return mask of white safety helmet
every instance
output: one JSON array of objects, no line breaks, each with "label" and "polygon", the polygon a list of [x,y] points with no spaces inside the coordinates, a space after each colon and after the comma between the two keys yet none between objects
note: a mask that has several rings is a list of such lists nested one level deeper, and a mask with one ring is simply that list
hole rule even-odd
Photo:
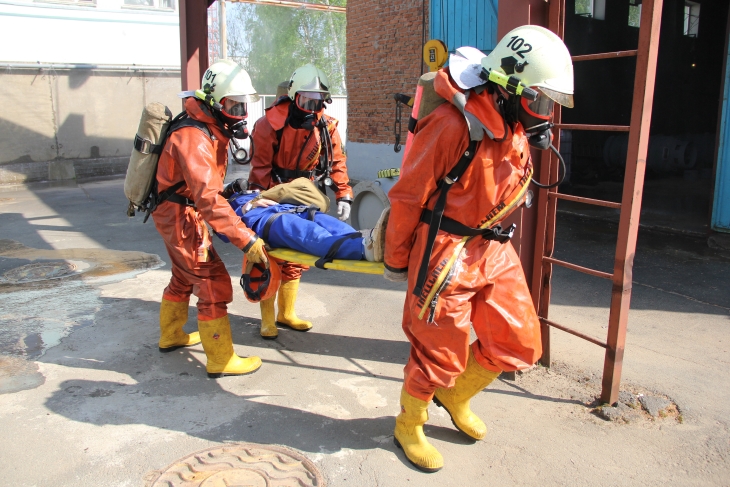
[{"label": "white safety helmet", "polygon": [[572,60],[569,51],[563,42],[557,35],[545,28],[534,25],[526,25],[514,29],[505,35],[490,54],[480,61],[486,70],[496,70],[504,74],[518,78],[523,85],[532,88],[537,88],[550,99],[565,107],[572,108],[574,89]]},{"label": "white safety helmet", "polygon": [[[288,89],[288,94],[291,100],[296,101],[296,95],[298,92],[303,99],[301,108],[306,111],[315,112],[323,109],[323,102],[331,102],[328,78],[324,72],[311,64],[307,64],[295,70],[290,79]],[[322,100],[317,102],[314,100]]]},{"label": "white safety helmet", "polygon": [[195,97],[203,101],[212,108],[219,110],[232,121],[242,121],[247,115],[247,104],[258,101],[259,97],[254,88],[247,72],[239,64],[227,59],[221,59],[209,67],[204,74],[201,83],[203,89],[194,91]]},{"label": "white safety helmet", "polygon": [[215,102],[220,103],[223,98],[231,98],[235,97],[239,101],[248,103],[258,101],[259,97],[253,86],[249,75],[240,65],[233,61],[228,59],[221,59],[210,66],[205,72],[201,81],[202,91],[207,94],[211,95]]}]

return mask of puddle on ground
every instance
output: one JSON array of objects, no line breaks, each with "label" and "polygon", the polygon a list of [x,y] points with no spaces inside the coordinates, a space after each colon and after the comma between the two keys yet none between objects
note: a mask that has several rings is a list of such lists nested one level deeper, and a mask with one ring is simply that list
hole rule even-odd
[{"label": "puddle on ground", "polygon": [[35,388],[41,385],[45,382],[45,378],[40,372],[37,363],[18,357],[0,355],[0,394],[12,393]]},{"label": "puddle on ground", "polygon": [[[72,262],[86,262],[90,267],[83,272],[83,276],[89,278],[115,275],[160,267],[162,263],[157,255],[136,251],[122,251],[106,249],[77,248],[54,250],[30,248],[16,241],[5,239],[0,239],[0,258],[23,259],[31,262],[46,260],[62,260]],[[5,286],[0,286],[1,293]]]},{"label": "puddle on ground", "polygon": [[[42,384],[45,380],[34,362],[49,349],[57,345],[75,329],[93,324],[96,314],[103,306],[98,289],[99,285],[131,278],[149,269],[154,269],[164,265],[157,255],[140,252],[103,249],[69,249],[55,250],[35,249],[11,240],[0,240],[0,261],[5,261],[0,282],[0,394],[35,388]],[[73,271],[60,275],[52,269],[60,268],[63,261],[73,265]],[[45,274],[25,271],[44,266],[52,270]],[[13,280],[12,276],[22,276],[20,280]]]}]

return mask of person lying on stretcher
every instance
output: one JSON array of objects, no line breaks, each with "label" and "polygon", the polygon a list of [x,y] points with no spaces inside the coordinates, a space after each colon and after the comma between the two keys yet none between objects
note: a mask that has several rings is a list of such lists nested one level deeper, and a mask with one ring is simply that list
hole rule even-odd
[{"label": "person lying on stretcher", "polygon": [[321,207],[313,204],[305,205],[281,203],[265,197],[258,191],[245,191],[231,195],[228,202],[247,226],[259,235],[270,248],[287,248],[324,258],[328,261],[335,259],[350,260],[366,260],[372,262],[382,262],[384,253],[384,239],[389,209],[384,210],[374,228],[358,231],[349,225],[321,211]]}]

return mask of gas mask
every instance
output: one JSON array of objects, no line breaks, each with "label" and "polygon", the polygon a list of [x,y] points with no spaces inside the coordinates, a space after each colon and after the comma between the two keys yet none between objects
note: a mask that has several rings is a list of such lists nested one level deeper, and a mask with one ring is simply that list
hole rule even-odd
[{"label": "gas mask", "polygon": [[295,103],[291,103],[289,107],[288,124],[295,129],[303,129],[309,131],[313,131],[318,121],[318,117],[317,113],[308,112],[301,109]]},{"label": "gas mask", "polygon": [[528,143],[530,146],[540,150],[551,150],[559,160],[562,168],[562,177],[555,183],[548,185],[543,185],[533,180],[532,182],[538,187],[547,189],[555,187],[562,183],[566,175],[566,171],[564,159],[559,152],[552,144],[553,136],[551,130],[553,125],[551,121],[553,112],[554,101],[541,92],[538,87],[538,96],[533,100],[521,96],[517,109],[517,119],[522,125],[527,137]]},{"label": "gas mask", "polygon": [[239,144],[239,139],[244,139],[249,137],[246,118],[247,116],[247,107],[246,98],[241,97],[231,96],[223,99],[218,112],[220,121],[222,122],[231,134],[230,141],[232,148],[231,152],[234,160],[240,164],[246,164],[248,161],[248,152]]},{"label": "gas mask", "polygon": [[325,103],[331,103],[331,99],[329,93],[315,92],[310,92],[297,92],[294,101],[290,106],[289,111],[289,125],[293,128],[298,129],[313,130],[320,118],[325,107]]},{"label": "gas mask", "polygon": [[231,96],[222,99],[220,114],[221,119],[235,139],[244,139],[248,137],[247,124],[246,120],[247,114],[247,104],[244,97]]},{"label": "gas mask", "polygon": [[224,120],[229,130],[233,134],[233,138],[239,139],[243,139],[248,138],[249,134],[247,128],[247,121],[243,120],[237,121],[233,123],[226,121],[224,115]]},{"label": "gas mask", "polygon": [[551,145],[552,140],[551,123],[554,102],[544,94],[540,93],[535,100],[530,100],[524,97],[520,97],[520,101],[517,118],[522,125],[528,138],[528,142],[530,146],[541,150],[547,150]]}]

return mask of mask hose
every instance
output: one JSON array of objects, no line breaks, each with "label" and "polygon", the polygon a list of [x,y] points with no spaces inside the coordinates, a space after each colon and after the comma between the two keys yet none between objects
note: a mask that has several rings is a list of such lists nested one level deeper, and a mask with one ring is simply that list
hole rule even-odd
[{"label": "mask hose", "polygon": [[558,186],[563,183],[567,172],[565,162],[562,156],[556,148],[551,144],[550,144],[549,148],[557,157],[559,159],[562,170],[562,177],[556,182],[548,185],[544,185],[537,182],[533,179],[530,181],[538,187],[544,189],[550,189]]}]

